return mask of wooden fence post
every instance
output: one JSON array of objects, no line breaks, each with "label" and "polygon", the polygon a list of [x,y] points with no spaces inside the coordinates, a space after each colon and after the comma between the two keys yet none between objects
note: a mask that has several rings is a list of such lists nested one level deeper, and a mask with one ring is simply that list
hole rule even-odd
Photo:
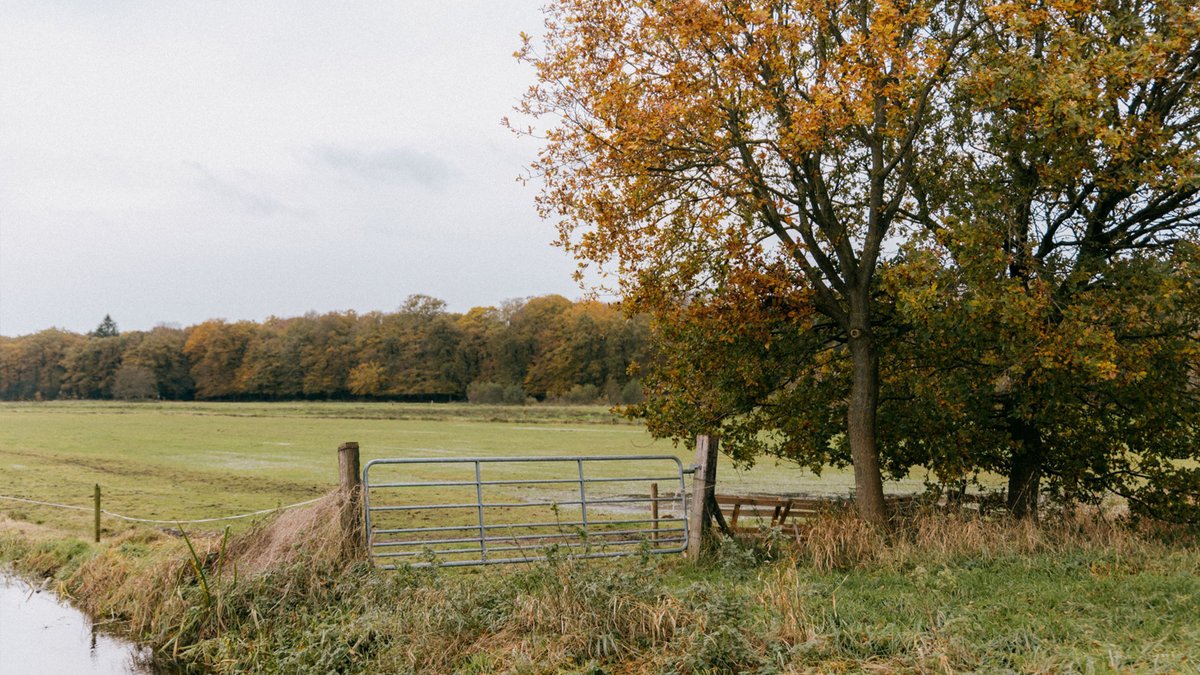
[{"label": "wooden fence post", "polygon": [[699,434],[696,438],[696,467],[693,480],[691,511],[689,515],[689,539],[687,556],[695,561],[700,557],[704,540],[709,533],[710,523],[713,516],[711,505],[715,503],[715,488],[717,455],[719,444],[719,438]]},{"label": "wooden fence post", "polygon": [[95,484],[94,489],[94,542],[99,544],[101,536],[101,489],[99,484]]},{"label": "wooden fence post", "polygon": [[359,507],[361,503],[361,481],[359,447],[358,442],[345,442],[338,447],[339,481],[339,490],[343,496],[343,506],[341,516],[341,528],[348,546],[348,552],[360,551],[364,541],[363,534],[363,525]]}]

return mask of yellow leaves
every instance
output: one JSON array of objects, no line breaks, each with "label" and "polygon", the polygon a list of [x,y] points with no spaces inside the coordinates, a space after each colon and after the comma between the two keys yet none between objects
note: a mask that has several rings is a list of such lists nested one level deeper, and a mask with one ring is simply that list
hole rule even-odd
[{"label": "yellow leaves", "polygon": [[350,371],[347,382],[348,388],[354,395],[363,396],[383,395],[386,390],[386,370],[384,366],[376,362],[359,363]]}]

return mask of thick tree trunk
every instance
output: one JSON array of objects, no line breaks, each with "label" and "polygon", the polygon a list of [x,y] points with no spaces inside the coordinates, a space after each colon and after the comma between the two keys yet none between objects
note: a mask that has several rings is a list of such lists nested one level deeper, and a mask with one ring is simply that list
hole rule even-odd
[{"label": "thick tree trunk", "polygon": [[1022,519],[1027,518],[1037,520],[1038,500],[1042,470],[1042,449],[1038,429],[1027,424],[1021,424],[1014,435],[1019,444],[1013,453],[1009,470],[1007,505],[1010,512],[1014,517]]},{"label": "thick tree trunk", "polygon": [[[1014,445],[1009,467],[1007,505],[1010,513],[1015,517],[1036,519],[1038,496],[1040,485],[1042,453],[1040,430],[1018,414],[1011,394],[1006,394],[1002,400],[1009,435]],[[1029,249],[1029,240],[1033,218],[1034,197],[1039,183],[1037,170],[1014,156],[1009,156],[1010,169],[1013,173],[1013,212],[1009,236],[1005,243],[1005,250],[1010,255],[1009,274],[1011,278],[1019,280],[1026,293],[1030,292],[1031,269],[1035,262]],[[1028,378],[1021,377],[1020,382]]]},{"label": "thick tree trunk", "polygon": [[1013,443],[1013,448],[1008,468],[1008,483],[1007,506],[1010,513],[1015,517],[1036,519],[1043,460],[1045,456],[1041,433],[1037,425],[1020,416],[1016,410],[1011,396],[1007,395],[1002,398],[1001,403],[1007,423],[1008,434]]},{"label": "thick tree trunk", "polygon": [[886,521],[879,457],[876,441],[879,388],[879,360],[869,330],[855,327],[850,332],[850,351],[852,363],[852,379],[848,404],[848,436],[855,477],[855,504],[860,517],[869,522],[882,525]]}]

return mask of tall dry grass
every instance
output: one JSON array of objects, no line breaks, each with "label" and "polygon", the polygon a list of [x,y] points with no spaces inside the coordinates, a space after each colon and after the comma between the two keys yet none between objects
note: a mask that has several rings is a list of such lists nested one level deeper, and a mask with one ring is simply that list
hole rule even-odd
[{"label": "tall dry grass", "polygon": [[972,513],[957,511],[947,512],[929,509],[894,520],[889,528],[877,528],[844,511],[825,513],[801,525],[792,536],[781,539],[777,535],[768,545],[794,564],[810,566],[821,571],[868,567],[891,569],[911,563],[958,558],[986,558],[1070,551],[1103,551],[1119,554],[1162,544],[1162,530],[1134,529],[1127,520],[1110,517],[1099,511],[1078,510],[1060,513],[1040,522],[1007,518],[984,518]]},{"label": "tall dry grass", "polygon": [[[1057,560],[1085,560],[1087,578],[1106,584],[1144,563],[1125,565],[1121,559],[1172,560],[1162,574],[1178,576],[1178,565],[1197,565],[1193,542],[1181,545],[1097,513],[1058,514],[1040,524],[928,511],[906,517],[883,531],[844,513],[822,515],[787,537],[777,531],[754,543],[723,543],[705,563],[651,557],[617,562],[552,560],[531,566],[468,571],[431,569],[380,572],[346,550],[338,523],[343,504],[332,498],[281,515],[224,543],[219,535],[193,539],[195,559],[179,539],[154,531],[132,531],[97,549],[72,545],[25,554],[44,568],[58,555],[64,562],[63,586],[78,603],[102,621],[118,623],[163,656],[215,671],[348,672],[539,672],[596,668],[634,673],[847,670],[960,670],[989,653],[1012,656],[1011,640],[1038,639],[1038,634],[1010,636],[1002,623],[980,644],[968,643],[954,627],[968,607],[940,609],[905,625],[878,626],[875,616],[892,602],[873,580],[896,584],[896,603],[919,604],[994,560],[999,595],[974,597],[977,587],[959,589],[965,603],[1004,601],[1005,585],[1020,587],[1025,561],[1053,576]],[[1009,668],[1074,668],[1073,656],[1053,654],[1038,661],[1011,660]],[[1165,599],[1181,597],[1178,589],[1169,586]]]}]

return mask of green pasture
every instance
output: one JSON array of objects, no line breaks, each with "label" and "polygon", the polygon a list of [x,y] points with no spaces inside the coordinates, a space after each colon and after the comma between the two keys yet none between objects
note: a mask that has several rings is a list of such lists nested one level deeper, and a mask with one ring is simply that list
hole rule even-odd
[{"label": "green pasture", "polygon": [[[50,534],[0,528],[0,559],[33,577],[56,576],[96,616],[145,618],[128,630],[164,654],[179,654],[205,672],[425,672],[576,671],[582,664],[631,672],[1192,672],[1197,658],[1197,553],[1192,539],[1161,541],[1106,520],[1057,519],[1038,525],[934,513],[889,533],[866,528],[853,518],[828,520],[821,532],[782,548],[726,542],[700,563],[673,556],[590,564],[574,562],[451,573],[439,570],[379,574],[366,566],[328,567],[316,538],[296,536],[315,543],[302,564],[278,564],[272,573],[214,586],[217,603],[192,579],[159,562],[186,553],[179,539],[148,530],[116,534],[130,525],[107,517],[105,541],[96,546],[62,534],[89,535],[92,514],[0,501],[0,515],[58,529]],[[673,454],[689,464],[687,453],[600,408],[490,408],[465,405],[335,404],[132,404],[74,402],[0,405],[0,494],[88,507],[93,483],[103,485],[107,510],[149,518],[202,518],[265,508],[320,496],[336,484],[338,443],[358,440],[365,460],[384,457],[433,457]],[[740,473],[723,461],[717,474],[721,491],[846,494],[853,478],[845,471],[819,476],[768,460]],[[568,477],[570,464],[491,470],[489,477]],[[422,479],[470,480],[473,464],[426,468]],[[429,500],[469,501],[461,488],[435,489]],[[920,477],[887,485],[894,492],[920,490]],[[222,540],[210,536],[198,544],[216,552]],[[387,480],[412,479],[401,469]]]},{"label": "green pasture", "polygon": [[[673,454],[689,465],[691,459],[684,447],[651,438],[640,425],[618,418],[602,407],[499,407],[458,404],[343,403],[161,403],[53,402],[0,404],[0,495],[89,507],[94,483],[102,485],[104,509],[131,516],[163,520],[208,518],[268,508],[316,497],[333,488],[337,479],[336,446],[345,441],[360,442],[363,461],[388,457],[539,456]],[[847,495],[853,482],[849,471],[828,470],[818,477],[795,466],[767,458],[749,470],[736,470],[723,459],[718,473],[721,491]],[[89,531],[90,514],[0,500],[0,514],[76,532]],[[422,479],[455,478],[462,472],[462,466],[423,469]],[[887,485],[890,492],[918,492],[923,486],[920,477]],[[529,477],[549,477],[561,468],[528,466]],[[126,527],[122,522],[105,517],[104,527],[113,531]]]}]

